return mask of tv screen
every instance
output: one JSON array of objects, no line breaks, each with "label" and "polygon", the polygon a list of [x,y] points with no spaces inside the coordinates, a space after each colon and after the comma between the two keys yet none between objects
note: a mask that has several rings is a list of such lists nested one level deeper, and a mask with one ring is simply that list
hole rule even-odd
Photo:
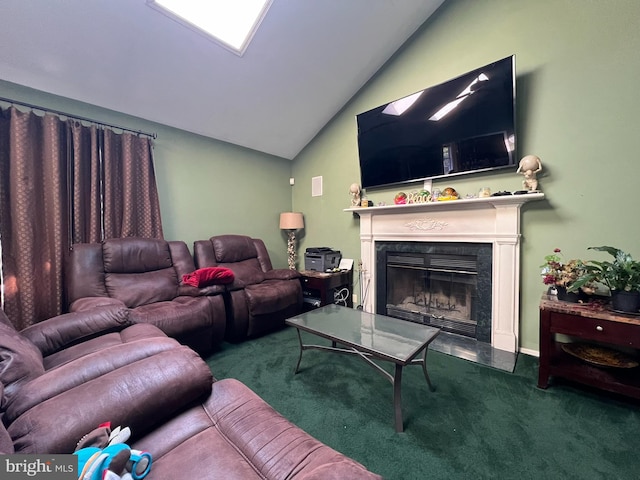
[{"label": "tv screen", "polygon": [[515,166],[515,56],[510,56],[477,69],[443,83],[356,115],[361,184],[365,188],[486,171]]}]

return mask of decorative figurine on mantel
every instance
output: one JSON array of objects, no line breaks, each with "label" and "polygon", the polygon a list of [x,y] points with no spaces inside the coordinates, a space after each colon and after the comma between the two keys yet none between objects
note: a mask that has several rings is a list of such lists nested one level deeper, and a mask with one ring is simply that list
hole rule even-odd
[{"label": "decorative figurine on mantel", "polygon": [[542,169],[540,158],[534,155],[526,155],[521,159],[516,173],[520,173],[524,175],[523,185],[523,189],[529,192],[538,192],[538,182],[536,176]]},{"label": "decorative figurine on mantel", "polygon": [[359,185],[355,183],[352,183],[349,189],[349,193],[351,197],[351,206],[354,207],[359,207],[361,204],[361,191]]}]

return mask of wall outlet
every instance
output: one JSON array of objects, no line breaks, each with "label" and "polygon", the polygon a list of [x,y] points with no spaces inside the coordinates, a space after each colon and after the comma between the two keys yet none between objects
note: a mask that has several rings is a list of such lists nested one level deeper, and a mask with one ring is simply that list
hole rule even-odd
[{"label": "wall outlet", "polygon": [[355,294],[352,294],[352,301],[354,305],[356,305],[358,300],[358,298],[357,294],[353,293]]}]

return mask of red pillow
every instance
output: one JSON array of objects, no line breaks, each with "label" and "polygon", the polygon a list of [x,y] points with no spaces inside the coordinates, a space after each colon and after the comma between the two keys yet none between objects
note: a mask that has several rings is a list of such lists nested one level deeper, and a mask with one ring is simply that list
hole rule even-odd
[{"label": "red pillow", "polygon": [[219,267],[208,267],[204,268],[198,269],[188,274],[183,275],[183,284],[199,288],[210,285],[221,284],[228,284],[234,282],[234,276],[233,271],[227,268]]}]

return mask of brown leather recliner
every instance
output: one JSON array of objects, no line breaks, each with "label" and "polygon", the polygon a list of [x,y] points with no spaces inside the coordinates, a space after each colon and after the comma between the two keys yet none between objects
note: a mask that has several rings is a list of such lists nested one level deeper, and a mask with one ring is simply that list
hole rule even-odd
[{"label": "brown leather recliner", "polygon": [[[175,340],[166,338],[174,343],[173,347],[120,364],[117,368],[109,368],[110,363],[117,359],[116,351],[107,348],[102,352],[104,371],[100,374],[88,377],[84,367],[86,358],[81,358],[69,363],[65,375],[59,375],[57,380],[68,385],[55,391],[36,390],[29,388],[30,381],[9,399],[5,398],[2,403],[3,423],[11,437],[15,453],[72,453],[81,438],[104,422],[112,422],[113,426],[129,426],[138,437],[149,432],[178,413],[209,395],[212,378],[210,369],[194,350],[180,344]],[[40,392],[37,401],[32,400],[32,393]]]},{"label": "brown leather recliner", "polygon": [[169,338],[155,326],[147,324],[131,325],[128,318],[129,310],[123,307],[105,306],[95,308],[89,311],[65,314],[46,320],[20,331],[15,329],[1,309],[0,312],[0,382],[4,385],[5,397],[1,405],[4,421],[11,421],[27,409],[52,397],[129,363],[168,350],[181,347],[177,341]]},{"label": "brown leather recliner", "polygon": [[194,260],[198,268],[219,266],[231,269],[235,276],[234,284],[227,285],[227,339],[232,341],[241,340],[247,337],[253,337],[284,326],[284,320],[301,312],[303,299],[299,273],[295,270],[283,269],[273,269],[264,241],[241,235],[222,235],[194,242]]},{"label": "brown leather recliner", "polygon": [[[129,426],[133,435],[127,443],[136,449],[149,452],[154,460],[146,480],[188,479],[263,480],[267,479],[318,480],[358,479],[381,480],[379,476],[370,472],[362,465],[325,445],[284,418],[247,387],[235,379],[215,381],[206,363],[192,350],[181,345],[128,363],[84,382],[73,382],[76,386],[48,396],[45,401],[32,402],[27,394],[16,396],[9,405],[3,399],[3,386],[0,382],[0,403],[5,423],[0,422],[0,454],[67,454],[73,452],[80,438],[107,420],[114,426]],[[74,376],[83,377],[82,370],[78,364]]]},{"label": "brown leather recliner", "polygon": [[66,274],[67,282],[67,293],[70,311],[87,310],[99,305],[113,304],[132,308],[131,317],[132,323],[148,323],[156,326],[168,335],[204,354],[224,339],[226,316],[223,296],[224,286],[214,285],[201,289],[181,284],[183,275],[193,272],[195,268],[193,258],[184,242],[155,239],[127,237],[106,240],[101,243],[73,245],[69,256]]}]

